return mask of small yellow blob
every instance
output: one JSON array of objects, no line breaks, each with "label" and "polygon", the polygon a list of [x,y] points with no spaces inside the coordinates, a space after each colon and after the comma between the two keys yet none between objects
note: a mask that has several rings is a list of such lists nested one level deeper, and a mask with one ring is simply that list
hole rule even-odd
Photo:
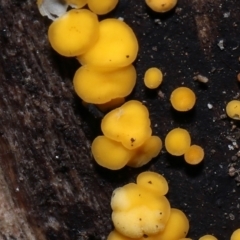
[{"label": "small yellow blob", "polygon": [[145,73],[144,78],[144,82],[147,88],[151,89],[155,89],[155,88],[159,87],[159,86],[162,82],[163,78],[163,74],[162,74],[161,70],[155,67],[151,67],[153,68],[149,68]]},{"label": "small yellow blob", "polygon": [[194,165],[198,164],[203,160],[204,156],[204,149],[201,147],[197,145],[191,145],[185,153],[184,156],[185,161],[189,164]]},{"label": "small yellow blob", "polygon": [[87,4],[88,0],[65,0],[68,5],[70,5],[75,8],[82,8],[83,7]]},{"label": "small yellow blob", "polygon": [[79,97],[86,102],[96,104],[100,104],[108,102],[116,98],[121,98],[125,97],[130,94],[134,87],[136,82],[136,73],[135,66],[131,65],[112,71],[106,72],[102,72],[94,68],[87,65],[84,65],[77,70],[74,76],[73,83],[74,89]]},{"label": "small yellow blob", "polygon": [[162,148],[162,143],[161,139],[157,136],[152,136],[144,142],[141,146],[133,150],[134,151],[133,155],[130,160],[127,164],[128,166],[137,168],[142,166],[146,164],[153,158],[157,156],[160,152]]},{"label": "small yellow blob", "polygon": [[219,240],[217,238],[212,235],[205,235],[200,238],[198,239],[201,240]]},{"label": "small yellow blob", "polygon": [[99,165],[112,170],[117,170],[123,168],[127,163],[131,157],[131,151],[123,147],[121,143],[112,140],[107,138],[104,136],[97,136],[99,137],[95,138],[92,144],[91,148],[94,158]]},{"label": "small yellow blob", "polygon": [[228,103],[226,107],[226,112],[229,117],[236,120],[240,120],[240,101],[238,100],[233,100],[229,102]]},{"label": "small yellow blob", "polygon": [[90,10],[99,15],[107,14],[108,13],[113,10],[116,6],[118,2],[118,0],[106,0],[102,1],[98,0],[88,0],[88,6]]},{"label": "small yellow blob", "polygon": [[106,114],[102,120],[101,124],[101,128],[104,135],[109,138],[115,141],[120,142],[128,149],[135,149],[141,146],[152,134],[152,130],[150,126],[150,122],[148,109],[140,102],[135,100],[132,100],[127,102],[120,107],[113,110]]},{"label": "small yellow blob", "polygon": [[97,15],[88,10],[84,9],[72,9],[52,23],[49,28],[48,33],[48,37],[51,45],[55,51],[64,56],[69,57],[77,56],[87,51],[97,40],[99,36],[99,23],[97,17]]},{"label": "small yellow blob", "polygon": [[193,108],[194,104],[195,106],[196,98],[195,93],[190,89],[186,87],[177,87],[172,93],[170,97],[170,101],[174,109],[175,109],[182,112],[188,111]]},{"label": "small yellow blob", "polygon": [[240,228],[236,230],[232,233],[230,240],[240,240]]},{"label": "small yellow blob", "polygon": [[180,156],[184,154],[188,149],[190,146],[191,142],[191,138],[189,133],[187,130],[180,128],[175,128],[168,133],[165,139],[165,146],[168,152],[173,155],[176,156]]},{"label": "small yellow blob", "polygon": [[177,0],[145,0],[146,3],[153,11],[158,12],[163,12],[161,13],[169,11],[176,6],[177,2]]},{"label": "small yellow blob", "polygon": [[98,41],[85,53],[77,58],[83,66],[87,64],[98,68],[110,70],[127,66],[131,64],[136,58],[138,51],[138,42],[136,37],[133,31],[126,23],[122,21],[117,19],[113,19],[109,18],[104,20],[100,22],[100,32]]},{"label": "small yellow blob", "polygon": [[169,188],[166,179],[161,175],[155,172],[147,171],[140,173],[137,178],[137,185],[147,189],[147,190],[151,191],[156,194],[162,196],[167,194]]}]

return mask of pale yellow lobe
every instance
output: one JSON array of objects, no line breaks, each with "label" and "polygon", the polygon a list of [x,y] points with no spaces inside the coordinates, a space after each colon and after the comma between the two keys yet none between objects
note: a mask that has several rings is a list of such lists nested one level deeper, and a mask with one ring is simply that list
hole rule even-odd
[{"label": "pale yellow lobe", "polygon": [[128,149],[135,149],[141,146],[151,135],[152,131],[150,125],[149,113],[147,108],[140,102],[135,100],[132,100],[127,102],[120,107],[113,110],[106,114],[102,120],[101,127],[103,133],[107,137],[115,141],[120,142]]},{"label": "pale yellow lobe", "polygon": [[62,55],[67,57],[71,57],[76,56],[82,54],[88,50],[97,40],[99,36],[99,23],[96,15],[90,11],[85,9],[72,9],[52,23],[49,28],[48,33],[48,37],[51,45],[55,51]]},{"label": "pale yellow lobe", "polygon": [[240,101],[238,100],[233,100],[229,102],[228,102],[226,106],[226,112],[229,117],[236,120],[240,120]]},{"label": "pale yellow lobe", "polygon": [[158,12],[163,12],[161,13],[169,11],[175,7],[177,3],[177,0],[145,0],[146,3],[153,11]]},{"label": "pale yellow lobe", "polygon": [[191,110],[194,106],[196,101],[196,97],[194,92],[190,89],[186,87],[177,87],[172,93],[170,97],[170,101],[174,109],[175,109],[178,111],[184,112],[187,111]]},{"label": "pale yellow lobe", "polygon": [[79,97],[86,102],[96,104],[101,104],[106,103],[114,99],[119,98],[123,98],[130,94],[134,87],[136,82],[136,71],[133,65],[125,66],[127,67],[120,68],[114,71],[104,72],[97,70],[93,67],[87,66],[89,65],[84,65],[77,70],[74,77],[73,81],[74,89]]},{"label": "pale yellow lobe", "polygon": [[124,22],[117,19],[106,19],[100,22],[100,32],[98,41],[85,53],[77,58],[83,66],[87,64],[98,68],[110,70],[127,66],[131,64],[136,58],[138,51],[138,42],[136,37],[132,29]]},{"label": "pale yellow lobe", "polygon": [[176,156],[180,156],[184,154],[188,149],[190,146],[191,142],[191,138],[189,133],[187,130],[180,128],[175,128],[168,133],[165,139],[165,146],[168,152],[172,155]]},{"label": "pale yellow lobe", "polygon": [[101,0],[88,0],[88,6],[90,10],[99,15],[107,14],[108,13],[113,10],[116,6],[118,2],[118,0]]},{"label": "pale yellow lobe", "polygon": [[144,79],[144,83],[146,87],[150,89],[154,89],[158,87],[159,87],[162,82],[163,78],[163,75],[160,69],[153,67],[151,68],[150,68],[145,72]]}]

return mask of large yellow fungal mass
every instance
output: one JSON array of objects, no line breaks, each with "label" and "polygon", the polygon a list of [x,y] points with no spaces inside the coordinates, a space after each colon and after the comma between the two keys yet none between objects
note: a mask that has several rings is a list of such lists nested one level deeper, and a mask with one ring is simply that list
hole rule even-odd
[{"label": "large yellow fungal mass", "polygon": [[136,71],[133,65],[130,65],[113,71],[103,72],[99,71],[94,68],[87,65],[84,65],[77,70],[74,77],[73,81],[74,89],[79,97],[83,99],[86,102],[96,104],[100,104],[105,103],[117,98],[121,98],[125,97],[130,94],[134,87],[136,82]]},{"label": "large yellow fungal mass", "polygon": [[195,93],[190,89],[186,87],[177,87],[172,93],[170,97],[170,101],[174,109],[175,109],[182,112],[188,111],[193,108],[194,104],[195,106],[196,98]]},{"label": "large yellow fungal mass", "polygon": [[191,142],[191,138],[189,133],[187,130],[180,128],[175,128],[168,133],[165,139],[165,146],[167,150],[171,155],[180,156],[184,154],[188,149],[190,146]]},{"label": "large yellow fungal mass", "polygon": [[72,9],[52,23],[49,28],[48,33],[48,37],[51,45],[55,51],[64,56],[69,57],[77,56],[86,52],[97,40],[99,36],[99,23],[97,17],[97,15],[86,9]]},{"label": "large yellow fungal mass", "polygon": [[78,59],[82,65],[88,64],[97,68],[109,70],[124,67],[130,65],[136,58],[138,51],[138,42],[136,37],[132,29],[124,22],[119,19],[106,19],[100,22],[100,29],[99,38],[97,42],[84,54],[79,56]]},{"label": "large yellow fungal mass", "polygon": [[115,141],[120,142],[128,149],[135,149],[139,147],[151,136],[152,132],[150,125],[149,113],[147,108],[140,102],[135,100],[132,100],[127,102],[120,107],[113,110],[106,114],[102,120],[101,127],[103,133],[107,137]]}]

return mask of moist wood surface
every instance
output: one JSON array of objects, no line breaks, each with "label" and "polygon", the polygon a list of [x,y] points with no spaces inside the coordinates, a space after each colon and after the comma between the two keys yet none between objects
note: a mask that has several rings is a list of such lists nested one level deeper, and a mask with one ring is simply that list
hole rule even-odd
[{"label": "moist wood surface", "polygon": [[[213,234],[221,239],[228,239],[232,231],[239,226],[239,190],[234,180],[228,176],[228,166],[232,157],[238,150],[229,151],[229,141],[226,137],[239,131],[237,123],[235,130],[231,131],[232,125],[228,119],[221,119],[226,103],[239,93],[239,86],[236,80],[239,67],[240,22],[239,18],[240,4],[239,0],[180,0],[175,11],[162,15],[156,14],[147,9],[143,1],[121,0],[116,10],[109,17],[122,17],[134,30],[139,40],[140,47],[139,56],[135,64],[138,72],[138,83],[130,98],[144,101],[149,110],[154,134],[158,135],[163,139],[167,132],[174,127],[183,127],[189,129],[194,143],[202,145],[206,151],[205,163],[193,169],[183,163],[182,159],[174,159],[165,152],[145,167],[138,169],[125,168],[120,171],[112,172],[96,165],[91,156],[90,147],[92,139],[100,133],[99,127],[100,119],[97,115],[81,106],[81,101],[75,94],[72,87],[72,77],[79,66],[76,60],[61,57],[51,49],[47,39],[47,31],[50,21],[39,14],[35,1],[14,1],[0,0],[0,161],[0,239],[22,239],[26,240],[41,239],[72,239],[105,239],[112,228],[111,217],[110,200],[113,189],[134,180],[139,172],[149,169],[164,174],[170,185],[169,199],[173,207],[182,209],[190,219],[190,230],[189,237],[196,239],[205,234]],[[172,90],[183,84],[192,88],[198,97],[198,101],[194,110],[185,115],[179,114],[172,110],[168,99]],[[161,88],[164,98],[160,97],[156,91],[146,91],[142,79],[145,70],[153,65],[162,69],[165,74],[164,82]],[[195,74],[202,74],[210,79],[206,86],[193,81]],[[223,39],[224,49],[220,50],[218,43]],[[214,107],[210,110],[206,105],[210,103]]]}]

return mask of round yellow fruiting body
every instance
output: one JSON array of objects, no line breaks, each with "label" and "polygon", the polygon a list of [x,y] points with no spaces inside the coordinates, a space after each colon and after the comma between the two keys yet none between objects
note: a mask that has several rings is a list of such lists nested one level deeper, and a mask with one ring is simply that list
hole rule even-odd
[{"label": "round yellow fruiting body", "polygon": [[232,234],[230,240],[239,240],[240,238],[240,228],[238,229],[236,229]]},{"label": "round yellow fruiting body", "polygon": [[203,161],[204,155],[204,150],[201,146],[195,145],[191,145],[185,153],[184,156],[185,161],[189,164],[194,165],[198,164]]},{"label": "round yellow fruiting body", "polygon": [[180,128],[175,128],[168,133],[165,139],[165,146],[167,151],[172,155],[176,156],[180,156],[184,154],[188,149],[190,146],[191,142],[191,138],[189,133],[187,130]]},{"label": "round yellow fruiting body", "polygon": [[226,107],[226,112],[229,117],[236,120],[240,120],[240,101],[238,100],[233,100],[229,102],[228,103]]},{"label": "round yellow fruiting body", "polygon": [[151,67],[153,68],[149,68],[145,73],[144,78],[144,83],[146,87],[150,89],[154,89],[158,87],[159,87],[159,86],[162,82],[163,78],[163,74],[162,74],[161,70],[155,67]]},{"label": "round yellow fruiting body", "polygon": [[127,164],[128,166],[137,168],[142,166],[146,164],[153,158],[157,156],[160,152],[162,148],[162,143],[161,139],[157,136],[152,136],[144,142],[141,146],[133,150],[133,155]]},{"label": "round yellow fruiting body", "polygon": [[103,15],[108,13],[113,10],[116,6],[118,2],[118,0],[106,0],[102,1],[98,0],[88,0],[88,6],[90,10],[99,15]]},{"label": "round yellow fruiting body", "polygon": [[94,158],[99,165],[112,170],[117,170],[123,168],[127,163],[130,159],[132,154],[130,150],[126,149],[121,143],[111,140],[104,136],[97,136],[92,143],[91,149]]},{"label": "round yellow fruiting body", "polygon": [[160,232],[156,235],[149,238],[149,240],[155,240],[159,239],[164,240],[177,240],[186,236],[189,230],[189,222],[186,216],[182,211],[178,209],[172,208],[171,211],[169,219],[164,230]]},{"label": "round yellow fruiting body", "polygon": [[106,72],[102,72],[97,70],[93,67],[86,65],[84,65],[77,70],[74,76],[73,83],[74,89],[79,97],[83,99],[86,102],[96,104],[100,104],[108,102],[116,98],[121,98],[125,97],[130,94],[135,85],[136,81],[136,77],[137,77],[135,68],[132,64],[125,67],[112,71]]},{"label": "round yellow fruiting body", "polygon": [[168,221],[170,214],[170,206],[169,202],[165,196],[159,196],[134,183],[130,183],[120,188],[116,189],[113,193],[111,201],[112,213],[112,218],[114,226],[118,232],[125,236],[132,238],[140,238],[145,235],[150,236],[158,233],[164,229]]},{"label": "round yellow fruiting body", "polygon": [[125,103],[120,107],[113,110],[106,114],[102,120],[101,124],[101,128],[104,135],[109,138],[115,141],[120,142],[128,149],[135,149],[139,147],[148,139],[149,139],[152,133],[152,130],[150,126],[150,122],[148,109],[140,102],[135,100],[132,100]]},{"label": "round yellow fruiting body", "polygon": [[65,0],[68,5],[70,5],[75,8],[82,8],[83,7],[87,4],[88,0]]},{"label": "round yellow fruiting body", "polygon": [[52,23],[49,28],[48,33],[48,37],[51,45],[55,51],[64,56],[69,57],[77,56],[87,51],[97,40],[99,36],[99,23],[97,17],[97,15],[88,10],[84,9],[72,9]]},{"label": "round yellow fruiting body", "polygon": [[175,7],[177,3],[177,0],[145,0],[146,4],[154,11],[157,12],[161,12],[161,13],[169,11]]},{"label": "round yellow fruiting body", "polygon": [[205,235],[200,238],[198,239],[201,240],[219,240],[217,238],[212,235]]},{"label": "round yellow fruiting body", "polygon": [[177,87],[172,93],[170,97],[170,101],[174,109],[175,109],[182,112],[188,111],[194,107],[196,101],[196,97],[194,92],[190,89],[186,87]]},{"label": "round yellow fruiting body", "polygon": [[161,175],[155,172],[147,171],[140,173],[137,177],[137,185],[138,185],[160,196],[166,195],[169,189],[168,184],[165,178]]},{"label": "round yellow fruiting body", "polygon": [[87,52],[77,58],[83,66],[87,64],[103,70],[103,69],[110,70],[127,66],[131,64],[136,58],[138,51],[138,42],[136,37],[133,31],[126,23],[122,21],[117,19],[113,19],[109,18],[104,20],[100,22],[99,27],[100,25],[99,39]]}]

